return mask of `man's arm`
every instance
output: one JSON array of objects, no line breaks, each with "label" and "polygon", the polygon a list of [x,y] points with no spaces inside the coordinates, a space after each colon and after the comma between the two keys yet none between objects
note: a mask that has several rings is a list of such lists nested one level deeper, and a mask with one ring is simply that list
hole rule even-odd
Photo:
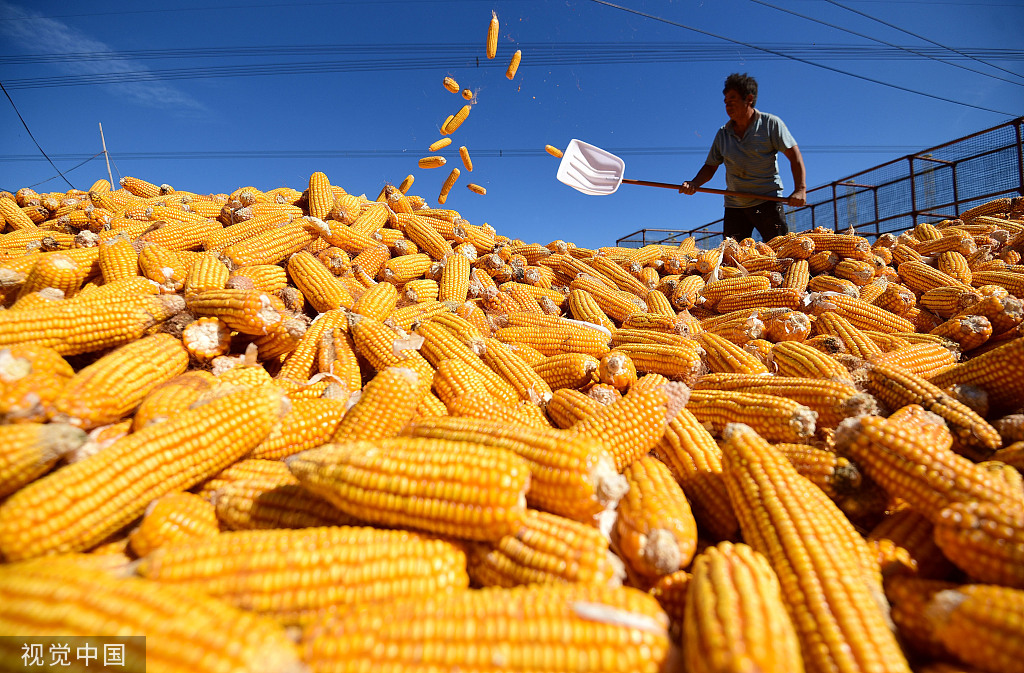
[{"label": "man's arm", "polygon": [[790,148],[782,151],[790,162],[794,184],[794,189],[788,198],[787,204],[794,207],[802,206],[806,204],[806,171],[801,152],[796,144]]},{"label": "man's arm", "polygon": [[696,176],[689,181],[683,182],[679,189],[680,193],[691,195],[696,194],[696,189],[712,179],[717,170],[717,166],[705,164],[698,172]]}]

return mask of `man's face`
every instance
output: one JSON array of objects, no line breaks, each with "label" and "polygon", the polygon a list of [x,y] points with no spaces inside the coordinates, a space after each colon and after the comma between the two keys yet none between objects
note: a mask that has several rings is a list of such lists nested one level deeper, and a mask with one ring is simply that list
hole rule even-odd
[{"label": "man's face", "polygon": [[725,92],[724,99],[726,112],[730,119],[737,120],[745,119],[753,107],[753,96],[749,95],[744,97],[736,91],[731,89]]}]

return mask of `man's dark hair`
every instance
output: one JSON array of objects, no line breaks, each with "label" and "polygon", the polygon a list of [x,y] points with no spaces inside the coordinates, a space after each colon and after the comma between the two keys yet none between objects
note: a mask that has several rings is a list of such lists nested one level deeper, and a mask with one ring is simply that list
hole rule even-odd
[{"label": "man's dark hair", "polygon": [[733,73],[726,78],[723,91],[723,95],[731,89],[745,99],[747,95],[753,95],[753,104],[757,103],[758,89],[757,81],[746,74]]}]

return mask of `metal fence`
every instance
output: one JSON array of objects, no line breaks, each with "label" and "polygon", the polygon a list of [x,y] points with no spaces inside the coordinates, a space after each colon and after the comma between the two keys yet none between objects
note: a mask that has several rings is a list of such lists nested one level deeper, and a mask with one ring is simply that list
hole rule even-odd
[{"label": "metal fence", "polygon": [[[954,218],[967,209],[993,199],[1013,195],[1024,195],[1024,150],[1022,146],[1023,116],[1011,121],[865,170],[807,191],[807,205],[787,210],[786,217],[790,231],[802,231],[822,226],[839,232],[852,228],[860,235],[872,239],[883,233],[905,231],[920,222]],[[722,238],[722,219],[689,230],[641,229],[617,239],[616,246],[639,247],[653,243],[677,243],[690,236],[705,246],[718,244]]]}]

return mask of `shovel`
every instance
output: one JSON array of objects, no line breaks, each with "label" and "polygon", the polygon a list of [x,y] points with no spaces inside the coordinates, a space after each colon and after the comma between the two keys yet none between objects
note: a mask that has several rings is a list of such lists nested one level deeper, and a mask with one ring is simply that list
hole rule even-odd
[{"label": "shovel", "polygon": [[[557,180],[585,194],[592,195],[606,195],[614,193],[622,183],[673,189],[678,191],[682,185],[676,184],[627,179],[623,178],[625,163],[621,158],[602,149],[574,138],[564,151],[556,176]],[[775,196],[699,187],[698,192],[743,197],[750,197],[768,201],[787,202],[788,198]]]}]

